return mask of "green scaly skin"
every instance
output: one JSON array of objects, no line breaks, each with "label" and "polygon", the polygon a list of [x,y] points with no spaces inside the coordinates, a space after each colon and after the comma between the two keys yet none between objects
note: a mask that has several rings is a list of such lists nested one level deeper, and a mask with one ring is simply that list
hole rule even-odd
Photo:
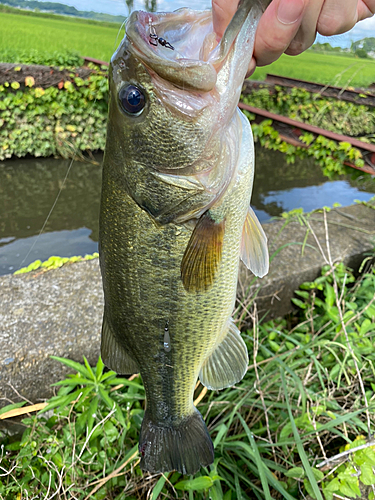
[{"label": "green scaly skin", "polygon": [[[111,61],[110,78],[111,95],[106,150],[104,161],[100,222],[100,258],[105,299],[105,317],[119,347],[139,368],[146,389],[147,411],[141,432],[140,445],[144,467],[153,472],[164,471],[175,468],[185,473],[194,473],[200,464],[207,465],[213,461],[213,449],[203,422],[196,425],[204,430],[201,438],[193,431],[192,441],[208,440],[209,451],[196,459],[183,461],[184,450],[176,450],[178,457],[164,459],[162,440],[157,450],[151,449],[153,437],[171,429],[182,429],[197,412],[193,403],[194,388],[202,365],[225,337],[235,300],[242,230],[250,201],[253,177],[253,148],[251,130],[247,120],[235,107],[237,101],[233,103],[228,122],[224,124],[214,98],[188,117],[163,102],[155,75],[145,67],[132,42],[126,38]],[[181,278],[181,263],[197,220],[208,210],[212,221],[226,221],[221,258],[212,285],[206,290],[187,292]],[[139,116],[129,116],[121,110],[117,95],[122,86],[128,84],[138,85],[146,97],[146,107]],[[216,179],[212,190],[202,189],[198,176],[204,172]],[[227,157],[236,158],[230,172],[220,164]],[[166,325],[170,336],[170,351],[164,349]],[[169,437],[164,440],[164,447],[180,447]],[[157,173],[175,175],[166,182]],[[225,55],[230,62],[231,53]],[[186,98],[186,91],[179,90]],[[239,97],[240,87],[234,99]]]},{"label": "green scaly skin", "polygon": [[[201,365],[220,340],[233,310],[236,288],[242,230],[251,194],[253,172],[252,163],[248,162],[224,195],[221,205],[213,209],[212,213],[225,218],[225,232],[221,259],[213,286],[207,291],[190,293],[185,290],[181,280],[180,265],[192,233],[192,228],[173,223],[157,225],[149,214],[135,203],[124,187],[120,187],[113,173],[113,159],[110,152],[105,158],[103,174],[103,184],[100,226],[100,256],[108,318],[119,341],[138,364],[145,385],[149,411],[154,421],[169,425],[176,425],[184,418],[193,412],[193,393]],[[165,352],[163,346],[165,322],[169,322],[171,352]]]}]

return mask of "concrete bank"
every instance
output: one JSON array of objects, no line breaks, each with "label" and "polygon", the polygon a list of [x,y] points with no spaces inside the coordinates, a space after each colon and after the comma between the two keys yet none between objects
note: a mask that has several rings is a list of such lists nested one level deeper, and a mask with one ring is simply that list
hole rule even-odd
[{"label": "concrete bank", "polygon": [[[49,359],[51,355],[67,357],[80,362],[85,355],[91,364],[95,364],[99,353],[101,320],[103,305],[103,299],[98,259],[64,266],[56,270],[45,272],[38,271],[24,275],[0,277],[0,407],[20,400],[20,395],[33,402],[39,402],[53,394],[51,384],[63,378],[70,370],[56,361]],[[268,318],[275,317],[288,313],[292,308],[290,300],[294,291],[303,281],[316,279],[325,263],[317,244],[312,235],[308,236],[303,254],[301,250],[307,231],[298,221],[292,221],[281,231],[283,221],[263,225],[269,239],[270,255],[281,249],[272,260],[269,275],[262,280],[253,280],[253,276],[241,265],[239,285],[239,298],[242,303],[248,302],[250,297],[256,296],[257,309],[259,317],[266,313]],[[360,205],[333,210],[327,214],[330,246],[333,260],[342,260],[352,268],[357,269],[366,253],[374,249],[375,225],[375,209]],[[322,214],[313,214],[310,218],[310,224],[320,243],[326,253],[326,233]]]}]

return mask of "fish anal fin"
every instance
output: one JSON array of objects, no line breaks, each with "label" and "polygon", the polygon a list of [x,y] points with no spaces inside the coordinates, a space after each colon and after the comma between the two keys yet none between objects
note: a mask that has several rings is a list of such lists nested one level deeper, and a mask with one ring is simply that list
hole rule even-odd
[{"label": "fish anal fin", "polygon": [[269,257],[267,243],[267,238],[261,225],[251,207],[249,206],[243,229],[241,247],[241,259],[247,268],[252,271],[255,276],[263,277],[268,273],[269,267]]},{"label": "fish anal fin", "polygon": [[248,354],[246,345],[241,335],[232,318],[230,318],[226,326],[227,331],[223,339],[202,366],[199,376],[201,383],[209,389],[214,390],[219,390],[233,385],[240,381],[244,376],[247,370],[248,364]]},{"label": "fish anal fin", "polygon": [[214,278],[221,258],[225,227],[225,218],[218,223],[212,218],[208,210],[199,219],[186,248],[181,264],[181,276],[185,289],[189,292],[205,291],[213,284]]},{"label": "fish anal fin", "polygon": [[101,355],[103,363],[110,369],[119,374],[126,375],[137,373],[139,373],[139,368],[137,363],[126,350],[117,340],[109,323],[106,317],[106,314],[104,314],[102,329],[101,344]]}]

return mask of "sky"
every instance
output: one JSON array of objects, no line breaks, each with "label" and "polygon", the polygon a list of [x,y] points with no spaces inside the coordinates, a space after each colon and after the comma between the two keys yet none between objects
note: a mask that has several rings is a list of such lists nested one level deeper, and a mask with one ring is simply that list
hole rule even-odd
[{"label": "sky", "polygon": [[[356,41],[365,37],[375,37],[375,17],[359,22],[350,32],[344,34],[331,37],[323,37],[318,34],[317,41],[322,42],[328,42],[333,46],[350,47],[352,41]],[[79,10],[91,10],[116,15],[122,15],[126,17],[128,13],[125,0],[53,0],[61,3],[75,7]],[[158,0],[158,11],[172,11],[179,8],[188,6],[193,9],[202,10],[209,8],[211,4],[210,0]],[[137,10],[144,8],[144,2],[141,0],[134,0],[134,9]]]}]

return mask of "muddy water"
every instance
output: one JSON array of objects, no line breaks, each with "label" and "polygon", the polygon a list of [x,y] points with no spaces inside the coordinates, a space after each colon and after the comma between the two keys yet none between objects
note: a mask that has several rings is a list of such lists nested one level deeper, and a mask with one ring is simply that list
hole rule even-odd
[{"label": "muddy water", "polygon": [[[74,162],[64,183],[70,164],[68,160],[46,159],[20,159],[0,163],[0,275],[10,273],[38,259],[45,260],[52,255],[64,256],[83,255],[97,251],[101,171],[100,165],[86,164]],[[287,165],[284,155],[257,147],[256,154],[256,172],[252,204],[259,218],[263,222],[286,211],[300,207],[307,211],[324,206],[331,206],[336,202],[346,205],[352,204],[355,199],[367,201],[375,194],[375,180],[369,176],[361,176],[355,180],[348,176],[332,181],[326,179],[313,161],[298,161],[293,165]],[[53,206],[48,222],[44,223]],[[101,157],[95,159],[100,163]]]}]

